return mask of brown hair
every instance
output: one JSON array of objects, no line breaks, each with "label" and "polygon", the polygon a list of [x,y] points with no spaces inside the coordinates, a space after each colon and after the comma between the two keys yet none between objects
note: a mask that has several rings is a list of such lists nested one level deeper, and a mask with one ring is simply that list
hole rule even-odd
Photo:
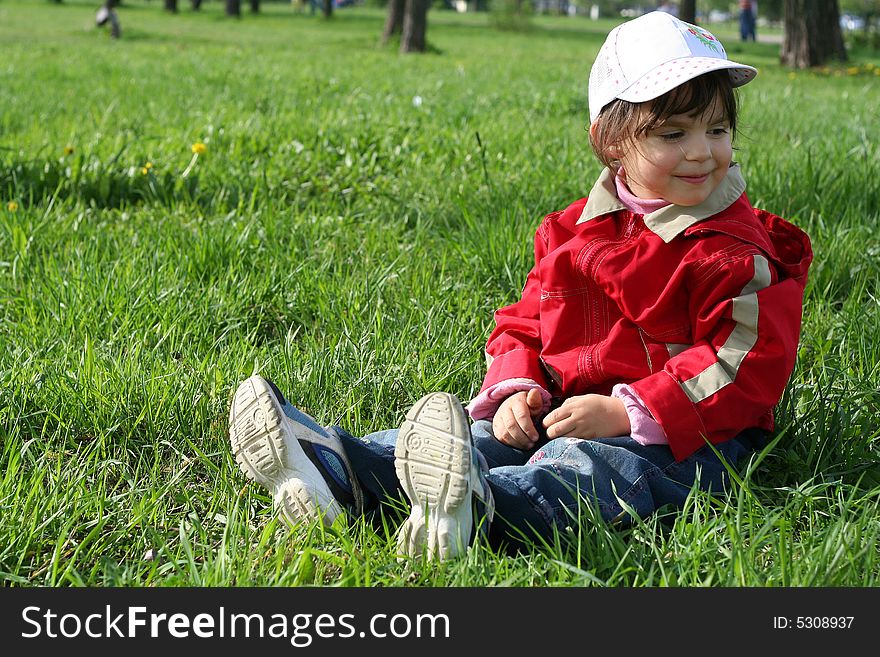
[{"label": "brown hair", "polygon": [[[720,102],[730,126],[731,137],[735,137],[737,118],[737,100],[727,69],[704,74],[676,87],[658,98],[640,104],[617,99],[608,104],[600,113],[590,137],[591,145],[601,163],[616,172],[620,163],[611,154],[612,147],[629,143],[663,124],[670,116],[682,114],[696,117]],[[642,112],[643,107],[647,108],[648,112]]]}]

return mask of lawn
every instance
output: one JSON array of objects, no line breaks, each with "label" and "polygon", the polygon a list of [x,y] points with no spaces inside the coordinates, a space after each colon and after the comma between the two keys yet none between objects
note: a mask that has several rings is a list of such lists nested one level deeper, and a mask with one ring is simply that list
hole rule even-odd
[{"label": "lawn", "polygon": [[853,51],[851,62],[819,71],[793,73],[778,66],[776,44],[740,44],[724,30],[730,57],[756,65],[762,73],[742,93],[743,112],[738,154],[754,204],[787,217],[810,234],[816,256],[807,290],[799,363],[778,410],[777,438],[720,502],[697,492],[670,525],[653,518],[623,531],[585,514],[570,536],[572,550],[546,544],[513,558],[479,546],[457,562],[397,561],[393,526],[286,527],[274,517],[269,496],[242,476],[228,450],[226,430],[229,399],[239,381],[257,371],[274,379],[292,400],[325,424],[341,424],[357,435],[397,426],[411,404],[428,391],[445,390],[467,400],[479,390],[493,309],[517,299],[532,257],[532,235],[542,216],[585,195],[600,170],[586,143],[588,69],[612,21],[539,16],[528,33],[490,30],[486,15],[430,11],[427,54],[404,56],[378,43],[385,15],[374,8],[341,8],[330,22],[280,2],[230,21],[217,2],[167,15],[159,1],[124,0],[120,41],[93,26],[97,2],[7,0],[0,10],[0,583],[19,586],[248,586],[252,585],[445,586],[877,586],[880,582],[880,305],[880,151],[880,55]]}]

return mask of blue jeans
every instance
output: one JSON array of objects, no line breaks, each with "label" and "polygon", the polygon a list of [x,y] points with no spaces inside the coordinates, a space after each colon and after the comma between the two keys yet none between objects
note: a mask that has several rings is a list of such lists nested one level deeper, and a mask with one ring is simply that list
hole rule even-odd
[{"label": "blue jeans", "polygon": [[756,40],[756,18],[752,10],[741,10],[740,15],[740,26],[741,40],[745,41],[749,40],[754,41]]},{"label": "blue jeans", "polygon": [[[537,541],[553,541],[556,533],[563,537],[565,527],[575,524],[584,504],[590,504],[607,522],[627,526],[634,520],[625,506],[644,518],[664,508],[672,510],[682,507],[696,481],[700,490],[712,493],[722,493],[728,482],[727,469],[708,445],[682,461],[676,461],[667,445],[641,445],[628,436],[595,440],[560,438],[541,441],[535,449],[524,451],[507,446],[494,438],[491,421],[474,422],[471,428],[475,446],[484,456],[489,469],[485,475],[494,496],[496,516],[489,529],[490,545],[517,550]],[[357,439],[340,427],[330,427],[341,439],[364,492],[366,513],[374,513],[386,501],[405,499],[394,469],[394,449],[397,429],[382,431]],[[753,428],[715,447],[731,467],[768,442],[766,432]]]}]

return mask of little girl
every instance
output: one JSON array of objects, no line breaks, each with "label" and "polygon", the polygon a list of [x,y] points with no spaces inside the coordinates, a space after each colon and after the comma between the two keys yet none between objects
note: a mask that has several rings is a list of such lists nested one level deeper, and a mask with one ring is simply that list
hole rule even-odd
[{"label": "little girl", "polygon": [[652,12],[611,30],[592,67],[589,84],[590,141],[604,169],[587,197],[545,217],[535,235],[535,262],[518,302],[498,310],[486,350],[489,368],[479,394],[465,408],[449,393],[428,394],[410,410],[401,428],[355,438],[339,427],[323,427],[290,405],[272,383],[255,375],[241,384],[231,405],[230,434],[233,451],[244,472],[271,490],[282,514],[291,522],[373,512],[383,500],[405,494],[412,507],[397,536],[401,553],[446,559],[462,554],[480,529],[492,545],[518,548],[562,534],[587,504],[609,522],[627,522],[667,507],[680,507],[694,487],[717,494],[727,483],[726,466],[766,445],[774,410],[795,364],[807,270],[812,258],[808,235],[781,218],[750,206],[739,166],[732,162],[732,141],[738,118],[734,89],[754,79],[756,69],[730,60],[714,35],[663,12]]}]

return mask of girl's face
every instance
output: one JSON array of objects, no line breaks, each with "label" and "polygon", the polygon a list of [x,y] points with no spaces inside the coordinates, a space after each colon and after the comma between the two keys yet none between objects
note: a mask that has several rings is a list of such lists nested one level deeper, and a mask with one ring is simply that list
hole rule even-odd
[{"label": "girl's face", "polygon": [[619,160],[625,172],[626,181],[631,191],[639,198],[648,199],[660,198],[679,206],[694,206],[704,202],[726,176],[732,159],[732,149],[729,123],[722,110],[721,103],[713,103],[702,114],[695,117],[686,115],[673,115],[661,125],[635,138],[620,149]]}]

